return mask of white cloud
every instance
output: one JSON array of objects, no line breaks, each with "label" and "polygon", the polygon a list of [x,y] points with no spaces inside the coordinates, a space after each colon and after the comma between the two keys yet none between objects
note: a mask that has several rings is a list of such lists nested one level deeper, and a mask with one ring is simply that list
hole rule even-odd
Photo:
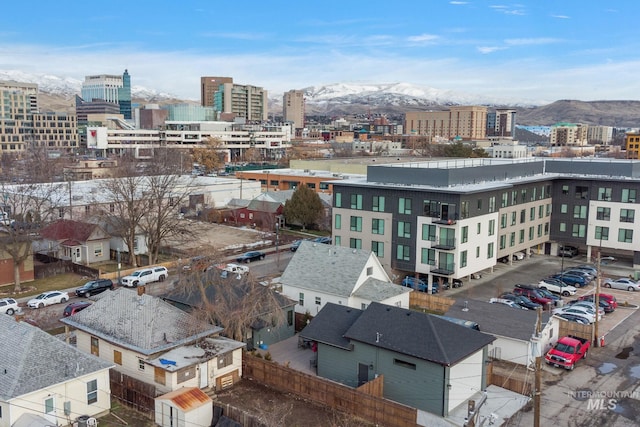
[{"label": "white cloud", "polygon": [[440,37],[436,35],[428,34],[420,34],[422,35],[410,36],[406,39],[410,42],[425,44],[432,43],[440,39]]},{"label": "white cloud", "polygon": [[551,17],[559,19],[570,19],[570,16],[564,15],[562,15],[552,14]]},{"label": "white cloud", "polygon": [[505,42],[508,45],[512,46],[535,45],[542,45],[556,43],[560,42],[560,39],[548,38],[519,38],[517,39],[506,39]]},{"label": "white cloud", "polygon": [[463,1],[450,1],[449,3],[453,5],[464,5],[469,4],[469,2]]},{"label": "white cloud", "polygon": [[490,46],[480,46],[482,47],[477,47],[477,49],[480,53],[485,54],[487,54],[492,53],[496,51],[508,49],[506,47]]}]

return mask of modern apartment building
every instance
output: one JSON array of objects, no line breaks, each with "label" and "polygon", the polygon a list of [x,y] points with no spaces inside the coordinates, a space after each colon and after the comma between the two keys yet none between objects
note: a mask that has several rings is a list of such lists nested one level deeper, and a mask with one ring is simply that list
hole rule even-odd
[{"label": "modern apartment building", "polygon": [[218,86],[218,90],[213,94],[213,106],[216,112],[220,114],[220,118],[227,118],[232,119],[239,118],[243,118],[247,121],[261,122],[268,120],[268,104],[267,91],[260,87],[248,85],[242,85],[230,83],[223,83]]},{"label": "modern apartment building", "polygon": [[33,114],[38,112],[38,106],[37,97],[38,89],[36,84],[21,83],[12,81],[2,81],[0,84],[0,153],[21,153],[25,148],[33,139]]},{"label": "modern apartment building", "polygon": [[457,106],[445,111],[407,112],[405,116],[404,130],[408,133],[415,136],[424,136],[428,137],[432,140],[442,139],[449,140],[457,139],[468,140],[485,139],[487,131],[487,108],[479,106]]},{"label": "modern apartment building", "polygon": [[497,136],[502,138],[513,137],[515,136],[516,117],[516,110],[506,109],[497,109],[493,112],[487,113],[487,136]]},{"label": "modern apartment building", "polygon": [[233,84],[233,78],[229,77],[201,77],[201,105],[204,107],[212,107],[214,104],[214,95],[222,84],[227,83]]},{"label": "modern apartment building", "polygon": [[640,132],[627,132],[625,138],[626,153],[627,159],[633,159],[637,160],[640,159]]},{"label": "modern apartment building", "polygon": [[386,268],[398,270],[407,274],[420,273],[431,282],[465,277],[492,268],[501,257],[511,257],[515,252],[556,254],[559,245],[574,245],[591,257],[594,249],[633,258],[634,265],[640,266],[640,220],[635,222],[635,210],[640,210],[637,197],[640,192],[640,163],[623,160],[579,159],[471,159],[369,166],[367,178],[333,181],[333,238],[336,245],[373,250]]},{"label": "modern apartment building", "polygon": [[45,147],[49,149],[58,149],[71,150],[79,147],[79,139],[76,115],[63,113],[37,113],[33,115],[33,139],[34,145]]},{"label": "modern apartment building", "polygon": [[556,124],[551,127],[550,138],[550,146],[583,146],[588,144],[588,125],[577,123],[566,123],[562,122]]},{"label": "modern apartment building", "polygon": [[602,144],[610,144],[613,140],[613,136],[614,128],[610,126],[593,126],[589,125],[587,132],[587,139],[589,143]]},{"label": "modern apartment building", "polygon": [[105,75],[107,74],[86,76],[81,89],[81,95],[83,100],[87,102],[91,102],[95,100],[101,100],[118,104],[121,114],[128,120],[132,119],[131,90],[131,85],[130,76],[127,69],[122,75]]},{"label": "modern apartment building", "polygon": [[305,106],[304,91],[300,90],[292,90],[285,93],[283,97],[283,120],[286,122],[292,122],[294,129],[304,128]]}]

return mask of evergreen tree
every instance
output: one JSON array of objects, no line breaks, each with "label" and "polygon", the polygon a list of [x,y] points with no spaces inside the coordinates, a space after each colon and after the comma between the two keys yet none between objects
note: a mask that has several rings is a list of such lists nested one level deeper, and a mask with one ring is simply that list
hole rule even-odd
[{"label": "evergreen tree", "polygon": [[284,215],[287,223],[294,223],[302,225],[303,231],[309,225],[317,223],[323,214],[323,205],[317,193],[305,185],[300,185],[295,191],[289,201],[287,201],[284,207]]}]

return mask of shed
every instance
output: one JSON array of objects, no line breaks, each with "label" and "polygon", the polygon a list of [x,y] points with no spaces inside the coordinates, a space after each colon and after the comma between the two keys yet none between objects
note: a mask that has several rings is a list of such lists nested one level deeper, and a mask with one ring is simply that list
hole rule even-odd
[{"label": "shed", "polygon": [[207,426],[211,425],[213,417],[213,402],[210,397],[197,387],[185,387],[165,394],[155,398],[155,422],[162,427],[199,426]]}]

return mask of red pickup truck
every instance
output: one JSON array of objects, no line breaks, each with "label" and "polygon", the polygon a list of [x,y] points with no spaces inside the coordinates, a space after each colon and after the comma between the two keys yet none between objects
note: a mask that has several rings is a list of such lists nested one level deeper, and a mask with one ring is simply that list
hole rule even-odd
[{"label": "red pickup truck", "polygon": [[590,344],[589,340],[574,336],[569,335],[559,339],[553,347],[549,350],[545,356],[546,363],[558,367],[563,367],[569,370],[573,370],[577,361],[581,359],[586,359]]}]

